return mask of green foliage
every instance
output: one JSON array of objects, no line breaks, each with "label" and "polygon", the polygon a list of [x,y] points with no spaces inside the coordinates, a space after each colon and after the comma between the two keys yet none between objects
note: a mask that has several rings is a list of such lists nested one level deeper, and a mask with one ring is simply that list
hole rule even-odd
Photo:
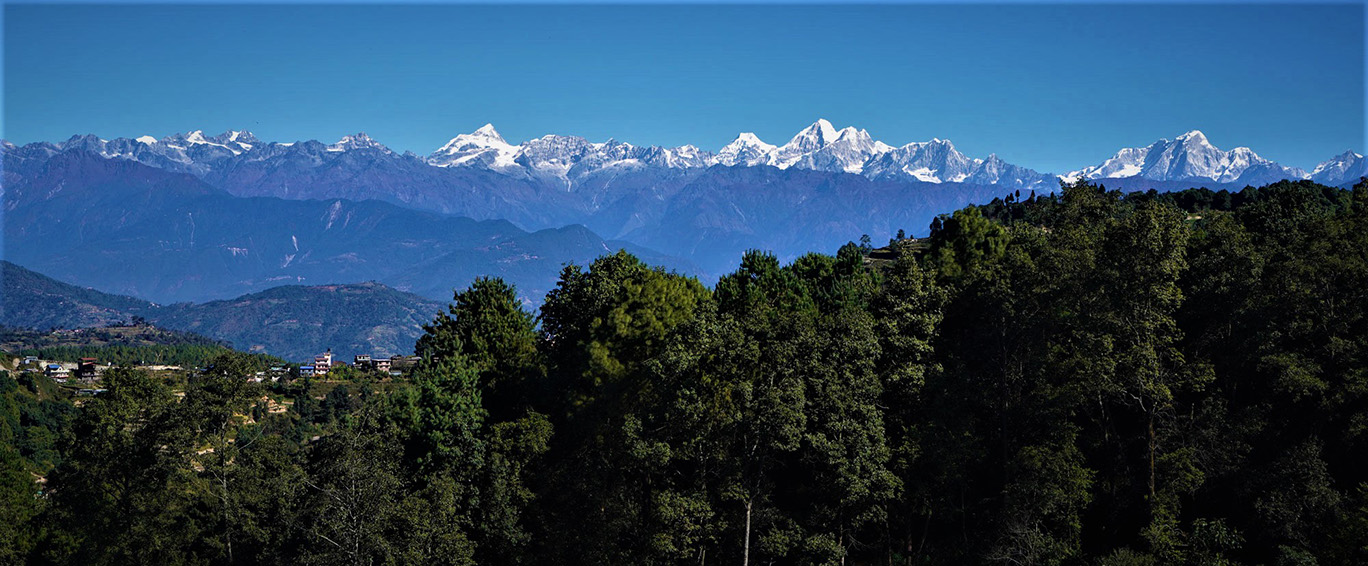
[{"label": "green foliage", "polygon": [[938,271],[948,276],[955,276],[978,267],[1001,256],[1007,240],[1004,227],[984,217],[979,208],[966,208],[955,212],[952,216],[939,218],[941,228],[933,231],[931,255]]}]

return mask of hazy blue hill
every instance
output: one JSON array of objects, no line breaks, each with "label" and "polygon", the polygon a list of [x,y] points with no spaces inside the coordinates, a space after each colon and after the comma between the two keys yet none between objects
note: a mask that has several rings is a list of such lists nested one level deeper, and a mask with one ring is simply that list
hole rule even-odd
[{"label": "hazy blue hill", "polygon": [[746,249],[773,250],[788,258],[809,251],[830,252],[864,234],[888,236],[903,228],[909,233],[924,232],[935,215],[976,202],[988,202],[1009,192],[1002,187],[952,183],[917,183],[874,181],[859,175],[767,167],[736,167],[713,166],[684,186],[647,222],[623,237],[671,255],[694,258],[705,271],[725,272]]},{"label": "hazy blue hill", "polygon": [[461,215],[479,219],[509,219],[525,227],[551,227],[575,222],[582,217],[574,198],[563,189],[530,179],[512,179],[491,171],[462,168],[451,169],[431,167],[418,157],[369,149],[330,153],[323,143],[308,141],[287,146],[275,144],[263,148],[260,154],[233,160],[203,176],[208,183],[225,189],[238,196],[264,196],[294,199],[320,199],[379,200],[409,208]]},{"label": "hazy blue hill", "polygon": [[[269,152],[254,159],[239,158],[203,179],[236,195],[264,195],[292,199],[317,198],[377,199],[414,209],[459,214],[479,219],[505,219],[529,231],[580,223],[604,238],[626,241],[692,262],[708,274],[722,273],[746,248],[768,249],[788,258],[810,251],[830,251],[864,233],[888,236],[900,229],[923,233],[934,216],[976,202],[987,202],[1012,190],[1004,186],[922,182],[903,178],[875,179],[850,173],[765,166],[714,166],[706,168],[616,167],[591,171],[573,179],[518,177],[470,167],[441,168],[426,166],[417,158],[374,151],[351,151],[339,156],[304,157],[325,150],[322,144],[311,142]],[[452,257],[438,263],[452,264]]]},{"label": "hazy blue hill", "polygon": [[430,321],[445,304],[375,283],[316,286],[283,286],[233,299],[199,304],[183,303],[161,306],[139,299],[105,293],[64,283],[6,261],[3,265],[3,295],[0,299],[0,326],[46,330],[96,327],[131,321],[135,315],[166,329],[191,332],[225,342],[240,350],[263,352],[299,362],[329,347],[347,359],[358,352],[389,355],[410,353],[423,324]]},{"label": "hazy blue hill", "polygon": [[[491,243],[487,248],[459,250],[410,265],[387,280],[396,287],[431,298],[449,301],[454,290],[464,289],[467,283],[480,276],[495,276],[516,284],[520,296],[529,303],[539,304],[546,293],[554,287],[555,279],[546,277],[547,273],[559,273],[569,258],[584,266],[596,257],[624,249],[651,264],[662,265],[685,273],[697,275],[707,284],[712,284],[713,272],[705,272],[691,263],[625,241],[605,241],[583,225],[571,225],[559,228],[539,230],[516,239],[507,239]],[[492,254],[501,258],[492,262],[486,260]],[[432,277],[434,273],[445,274],[439,278]]]}]

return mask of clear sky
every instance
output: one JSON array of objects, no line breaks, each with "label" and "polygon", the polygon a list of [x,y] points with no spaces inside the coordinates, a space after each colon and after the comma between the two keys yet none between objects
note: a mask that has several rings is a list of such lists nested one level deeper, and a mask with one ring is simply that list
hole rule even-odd
[{"label": "clear sky", "polygon": [[1364,5],[1352,3],[1320,6],[1252,4],[1194,6],[1177,4],[1011,5],[723,6],[256,5],[214,6],[5,5],[3,137],[21,143],[93,133],[103,137],[164,136],[178,131],[249,129],[265,140],[334,139],[362,130],[399,151],[431,152],[453,136],[492,122],[511,143],[550,133],[660,145],[693,144],[714,151],[745,130],[778,145],[819,117],[869,130],[874,137],[894,145],[940,137],[976,158],[995,152],[1009,162],[1058,173],[1098,162],[1117,150],[1200,128],[1217,147],[1248,146],[1267,158],[1304,169],[1347,149],[1364,150]]}]

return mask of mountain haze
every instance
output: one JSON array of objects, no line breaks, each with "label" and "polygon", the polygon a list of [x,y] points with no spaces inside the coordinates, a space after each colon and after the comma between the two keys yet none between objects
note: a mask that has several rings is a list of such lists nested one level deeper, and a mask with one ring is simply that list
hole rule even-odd
[{"label": "mountain haze", "polygon": [[625,242],[606,242],[581,225],[530,233],[502,220],[481,221],[407,209],[376,201],[308,200],[233,197],[195,177],[81,151],[64,151],[35,166],[7,168],[5,237],[6,257],[60,279],[162,303],[222,299],[286,284],[329,284],[377,280],[437,300],[449,300],[452,291],[485,274],[504,277],[532,299],[551,289],[564,262],[586,262],[621,247],[659,264],[690,270],[690,265]]}]

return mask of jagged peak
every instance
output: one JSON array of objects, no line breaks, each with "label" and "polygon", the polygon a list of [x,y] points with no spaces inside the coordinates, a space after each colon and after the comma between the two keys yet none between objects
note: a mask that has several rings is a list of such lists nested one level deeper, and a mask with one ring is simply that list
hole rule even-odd
[{"label": "jagged peak", "polygon": [[757,152],[762,155],[769,154],[775,151],[778,147],[763,141],[751,132],[744,132],[738,135],[736,139],[719,150],[719,155],[738,155],[744,153],[752,153]]},{"label": "jagged peak", "polygon": [[857,129],[852,126],[849,126],[838,131],[836,136],[833,141],[848,140],[856,140],[871,141],[871,137],[867,131],[863,129]]},{"label": "jagged peak", "polygon": [[251,132],[244,130],[228,130],[207,140],[210,142],[222,144],[231,149],[233,148],[227,144],[232,144],[236,146],[240,146],[245,149],[250,149],[256,144],[261,142]]},{"label": "jagged peak", "polygon": [[72,136],[61,145],[64,147],[71,146],[79,143],[92,144],[104,144],[108,141],[93,134],[78,134]]},{"label": "jagged peak", "polygon": [[364,132],[358,132],[357,134],[349,135],[344,135],[338,142],[327,147],[328,151],[336,152],[367,148],[374,148],[382,150],[386,152],[391,152],[388,148],[372,138]]},{"label": "jagged peak", "polygon": [[950,150],[955,150],[955,146],[951,140],[932,137],[932,139],[924,142],[914,142],[906,144],[903,148],[924,148],[930,146],[934,146],[943,147]]},{"label": "jagged peak", "polygon": [[492,136],[499,136],[499,134],[495,128],[491,123],[487,123],[471,133],[475,135]]},{"label": "jagged peak", "polygon": [[812,139],[820,145],[824,145],[834,141],[837,137],[837,132],[833,125],[827,120],[820,117],[817,121],[802,130],[795,135],[790,142],[792,144],[799,143],[806,139]]},{"label": "jagged peak", "polygon": [[373,142],[374,140],[364,132],[358,132],[357,134],[351,135],[345,135],[337,142],[338,144],[350,142],[356,142],[360,143],[365,142]]},{"label": "jagged peak", "polygon": [[479,138],[497,142],[501,144],[506,144],[506,141],[491,123],[487,123],[466,136],[473,138]]},{"label": "jagged peak", "polygon": [[1175,141],[1179,141],[1183,142],[1190,141],[1201,144],[1210,144],[1204,133],[1199,130],[1193,129],[1177,137]]},{"label": "jagged peak", "polygon": [[739,144],[746,145],[753,145],[766,146],[771,145],[762,141],[757,135],[752,132],[741,132],[730,145],[735,145]]}]

